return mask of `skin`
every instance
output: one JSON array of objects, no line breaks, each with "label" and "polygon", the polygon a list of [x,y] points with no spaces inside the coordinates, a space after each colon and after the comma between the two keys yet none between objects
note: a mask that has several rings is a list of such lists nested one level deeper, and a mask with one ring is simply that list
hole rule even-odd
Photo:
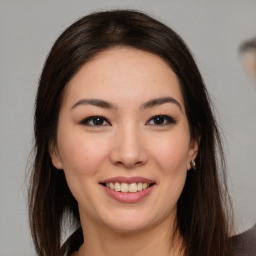
[{"label": "skin", "polygon": [[243,53],[242,57],[242,61],[246,70],[249,74],[253,80],[256,85],[256,48],[255,50],[251,50],[244,53]]},{"label": "skin", "polygon": [[[179,255],[182,240],[177,232],[176,238],[172,240],[177,210],[177,201],[183,189],[187,172],[191,168],[190,161],[196,158],[198,150],[198,142],[190,137],[188,121],[185,113],[184,102],[177,77],[165,61],[153,54],[132,48],[119,47],[102,52],[83,66],[67,85],[65,91],[59,117],[57,135],[57,143],[51,147],[50,152],[54,166],[59,169],[63,169],[70,189],[78,203],[85,244],[80,247],[78,255],[82,256],[91,255],[149,255]],[[116,176],[130,177],[139,176],[154,180],[155,184],[151,193],[140,201],[135,203],[126,203],[120,202],[110,197],[98,182]],[[113,105],[111,109],[104,106],[97,106],[80,101],[85,99],[101,99]],[[145,107],[145,103],[153,99],[171,97],[174,101]],[[91,116],[104,116],[100,125],[94,125],[92,120],[81,122]],[[156,122],[155,115],[168,115],[175,121],[169,121],[165,118],[160,118],[160,124]]]}]

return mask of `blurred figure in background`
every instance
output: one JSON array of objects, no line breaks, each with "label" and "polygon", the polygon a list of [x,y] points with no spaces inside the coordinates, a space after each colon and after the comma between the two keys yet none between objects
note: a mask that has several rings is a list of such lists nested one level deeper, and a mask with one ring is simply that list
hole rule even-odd
[{"label": "blurred figure in background", "polygon": [[[241,255],[246,256],[255,256],[256,254],[256,226],[255,224],[252,228],[234,237],[233,238],[234,251],[233,254],[235,256]],[[239,51],[241,55],[243,64],[246,70],[252,78],[256,86],[256,36],[252,39],[248,40],[241,44]]]},{"label": "blurred figure in background", "polygon": [[249,74],[253,79],[256,85],[256,37],[255,37],[252,39],[248,40],[243,43],[242,44],[239,50],[241,55],[243,64],[244,64],[245,68]]}]

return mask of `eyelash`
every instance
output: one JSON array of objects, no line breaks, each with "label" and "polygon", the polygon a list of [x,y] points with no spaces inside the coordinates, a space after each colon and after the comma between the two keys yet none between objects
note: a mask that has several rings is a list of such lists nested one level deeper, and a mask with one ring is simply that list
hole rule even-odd
[{"label": "eyelash", "polygon": [[[176,124],[177,122],[177,120],[176,120],[170,116],[166,115],[156,115],[152,117],[146,122],[146,126],[147,125],[166,126],[172,124]],[[81,121],[81,124],[89,126],[111,126],[110,122],[105,118],[102,116],[90,116]],[[153,123],[155,124],[151,124],[149,123],[153,120],[156,122],[161,121],[159,122],[163,121],[163,123],[157,123],[159,124]],[[94,122],[92,123],[90,125],[90,122]],[[95,122],[99,122],[98,124]],[[106,123],[108,124],[103,124]]]},{"label": "eyelash", "polygon": [[158,124],[152,124],[150,125],[164,126],[172,124],[176,124],[177,123],[177,119],[176,121],[173,117],[166,115],[157,115],[155,116],[154,116],[147,121],[146,124],[149,124],[151,120],[155,120],[155,121],[160,119],[160,121],[164,121],[164,123]]},{"label": "eyelash", "polygon": [[[106,126],[106,123],[105,125],[101,124],[95,124],[94,121],[97,121],[97,119],[103,122],[103,123],[106,122],[107,122],[107,126],[111,126],[111,125],[108,121],[107,119],[102,116],[90,116],[81,121],[81,124],[89,126]],[[94,122],[92,123],[94,124],[90,124],[89,122]]]}]

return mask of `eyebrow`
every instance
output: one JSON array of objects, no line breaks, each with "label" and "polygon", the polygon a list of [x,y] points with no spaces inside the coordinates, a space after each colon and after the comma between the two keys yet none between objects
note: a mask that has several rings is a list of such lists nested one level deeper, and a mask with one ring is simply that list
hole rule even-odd
[{"label": "eyebrow", "polygon": [[[91,105],[103,108],[110,109],[115,109],[119,108],[115,105],[106,101],[98,99],[81,99],[70,108],[73,109],[81,105]],[[167,103],[173,103],[178,106],[181,111],[182,109],[181,104],[175,99],[171,97],[160,97],[162,98],[158,98],[152,99],[142,104],[141,109],[145,109],[150,108],[161,105]]]},{"label": "eyebrow", "polygon": [[103,100],[97,99],[82,99],[80,100],[76,103],[73,105],[71,109],[73,109],[78,106],[81,105],[91,105],[103,108],[110,109],[117,109],[117,105],[116,107],[115,105]]},{"label": "eyebrow", "polygon": [[146,102],[142,105],[142,109],[150,108],[161,105],[167,103],[172,103],[176,104],[179,108],[181,111],[182,109],[181,104],[175,99],[171,97],[160,97],[162,98],[157,98],[150,100]]}]

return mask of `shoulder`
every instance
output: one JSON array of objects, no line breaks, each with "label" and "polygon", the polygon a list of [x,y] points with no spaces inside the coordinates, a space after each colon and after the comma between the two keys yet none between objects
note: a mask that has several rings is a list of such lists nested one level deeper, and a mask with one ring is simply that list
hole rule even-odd
[{"label": "shoulder", "polygon": [[240,234],[233,237],[232,238],[232,256],[255,256],[256,254],[256,225],[250,229]]}]

